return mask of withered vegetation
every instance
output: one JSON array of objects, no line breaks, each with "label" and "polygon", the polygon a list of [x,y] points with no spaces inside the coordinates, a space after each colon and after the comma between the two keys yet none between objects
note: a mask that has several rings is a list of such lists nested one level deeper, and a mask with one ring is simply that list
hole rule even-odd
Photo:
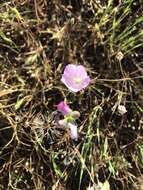
[{"label": "withered vegetation", "polygon": [[[106,190],[142,190],[143,160],[143,14],[143,4],[142,0],[25,0],[1,0],[0,3],[0,189],[3,190],[80,190],[85,190],[91,187],[97,190],[100,184],[106,185]],[[87,69],[88,73],[92,79],[90,86],[84,90],[78,93],[72,93],[64,86],[60,80],[65,66],[70,63],[84,65]],[[68,131],[57,124],[60,116],[56,109],[57,104],[65,98],[72,109],[80,111],[81,115],[77,122],[78,126],[79,138],[77,142],[72,141]],[[120,104],[128,111],[119,110]]]}]

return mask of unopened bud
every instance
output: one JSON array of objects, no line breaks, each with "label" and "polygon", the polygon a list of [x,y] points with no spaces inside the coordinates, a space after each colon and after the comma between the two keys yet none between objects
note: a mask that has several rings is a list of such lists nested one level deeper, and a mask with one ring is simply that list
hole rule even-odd
[{"label": "unopened bud", "polygon": [[74,119],[78,119],[80,117],[80,113],[78,111],[74,111],[72,112],[72,116]]},{"label": "unopened bud", "polygon": [[118,108],[118,112],[122,115],[124,115],[127,111],[125,106],[121,105],[119,105]]}]

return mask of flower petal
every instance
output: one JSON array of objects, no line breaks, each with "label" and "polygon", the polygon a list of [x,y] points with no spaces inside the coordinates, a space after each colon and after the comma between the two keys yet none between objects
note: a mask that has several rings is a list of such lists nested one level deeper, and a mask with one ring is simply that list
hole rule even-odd
[{"label": "flower petal", "polygon": [[70,127],[71,137],[72,139],[77,141],[78,140],[78,136],[77,127],[75,124],[69,123],[68,122],[69,129]]},{"label": "flower petal", "polygon": [[63,115],[67,115],[68,114],[72,111],[68,105],[63,101],[61,101],[57,106],[58,111],[60,111]]},{"label": "flower petal", "polygon": [[68,126],[68,122],[64,119],[60,120],[59,120],[58,124],[59,122],[59,125],[66,127]]},{"label": "flower petal", "polygon": [[86,87],[87,87],[91,81],[90,77],[88,75],[88,77],[84,79],[82,84],[84,89]]},{"label": "flower petal", "polygon": [[86,78],[87,77],[87,73],[85,67],[81,65],[78,65],[77,67],[77,71],[78,75],[82,78]]},{"label": "flower petal", "polygon": [[77,66],[73,64],[68,64],[65,68],[64,73],[70,74],[74,74],[76,72]]},{"label": "flower petal", "polygon": [[78,87],[74,82],[69,80],[70,79],[64,79],[66,78],[62,77],[61,81],[65,84],[67,88],[73,92],[77,92],[81,90],[82,89]]}]

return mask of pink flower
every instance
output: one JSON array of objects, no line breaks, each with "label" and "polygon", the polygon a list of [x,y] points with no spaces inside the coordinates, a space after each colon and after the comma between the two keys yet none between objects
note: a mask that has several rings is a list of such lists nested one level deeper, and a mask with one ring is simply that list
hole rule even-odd
[{"label": "pink flower", "polygon": [[63,115],[67,115],[72,111],[68,105],[63,101],[61,101],[57,106],[58,111],[60,111]]},{"label": "pink flower", "polygon": [[78,139],[78,135],[77,126],[75,120],[79,118],[80,114],[78,111],[72,111],[68,105],[63,101],[61,101],[57,106],[58,111],[59,111],[63,114],[64,118],[65,119],[59,120],[58,124],[59,123],[62,127],[63,126],[70,129],[70,134],[72,139],[76,140]]},{"label": "pink flower", "polygon": [[67,65],[62,76],[62,79],[61,80],[67,87],[68,88],[72,91],[75,92],[77,92],[87,87],[89,84],[91,80],[89,76],[87,74],[86,70],[84,66],[80,65],[68,64],[70,65]]}]

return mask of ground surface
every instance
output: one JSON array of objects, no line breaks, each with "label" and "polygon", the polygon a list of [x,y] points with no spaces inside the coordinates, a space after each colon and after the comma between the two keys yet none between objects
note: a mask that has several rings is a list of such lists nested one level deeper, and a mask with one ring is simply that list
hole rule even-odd
[{"label": "ground surface", "polygon": [[[0,3],[0,190],[29,190],[72,190],[101,189],[100,186],[105,190],[133,190],[142,189],[143,159],[143,50],[143,0],[137,0],[61,0],[1,0]],[[70,63],[84,65],[87,69],[88,73],[92,79],[91,84],[84,90],[78,93],[72,93],[64,86],[60,80],[65,66]],[[60,127],[57,122],[60,116],[56,109],[57,104],[65,98],[72,109],[80,111],[81,116],[77,122],[78,126],[79,138],[77,142],[71,140],[69,133],[66,129]],[[119,105],[123,105],[127,112],[122,114],[119,109]]]}]

